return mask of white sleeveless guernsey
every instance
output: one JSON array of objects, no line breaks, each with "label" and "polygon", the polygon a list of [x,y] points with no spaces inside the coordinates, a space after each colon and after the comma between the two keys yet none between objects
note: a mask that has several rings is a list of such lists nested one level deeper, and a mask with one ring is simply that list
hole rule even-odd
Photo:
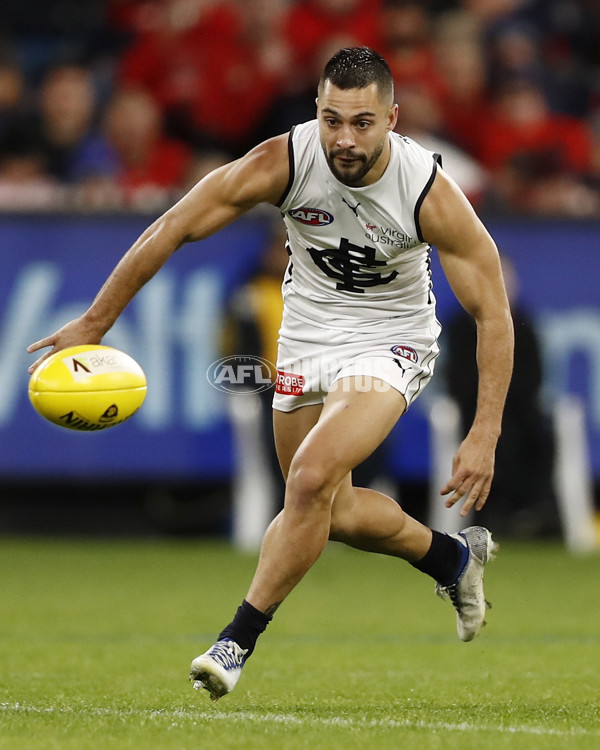
[{"label": "white sleeveless guernsey", "polygon": [[398,333],[431,327],[435,320],[435,300],[432,292],[429,256],[431,248],[423,239],[419,224],[419,209],[435,177],[439,157],[403,136],[390,132],[391,150],[390,161],[383,175],[376,183],[363,187],[348,187],[335,178],[328,166],[319,138],[318,122],[314,120],[297,126],[291,131],[289,140],[290,180],[286,191],[279,204],[287,229],[290,260],[282,287],[285,311],[281,334],[286,337],[286,321],[305,322],[312,326],[355,333],[378,332],[393,329]]}]

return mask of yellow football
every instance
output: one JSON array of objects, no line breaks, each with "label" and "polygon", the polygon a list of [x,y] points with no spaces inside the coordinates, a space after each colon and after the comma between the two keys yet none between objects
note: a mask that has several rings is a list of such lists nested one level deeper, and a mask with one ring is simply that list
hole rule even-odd
[{"label": "yellow football", "polygon": [[121,423],[133,415],[143,403],[147,390],[146,377],[140,365],[129,355],[112,347],[97,345],[82,345],[64,349],[55,353],[43,362],[31,376],[29,384],[29,397],[35,409],[50,422],[68,429],[89,432],[103,430]]}]

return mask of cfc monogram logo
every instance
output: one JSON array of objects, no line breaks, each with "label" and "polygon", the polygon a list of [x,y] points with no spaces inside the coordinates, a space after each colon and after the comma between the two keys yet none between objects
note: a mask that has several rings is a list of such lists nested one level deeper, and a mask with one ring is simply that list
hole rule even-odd
[{"label": "cfc monogram logo", "polygon": [[394,270],[385,277],[374,269],[385,267],[387,262],[375,259],[375,248],[355,245],[345,238],[342,238],[338,250],[333,249],[321,250],[313,248],[307,249],[316,265],[330,278],[337,280],[336,288],[340,290],[363,293],[367,287],[371,287],[389,283],[398,275]]}]

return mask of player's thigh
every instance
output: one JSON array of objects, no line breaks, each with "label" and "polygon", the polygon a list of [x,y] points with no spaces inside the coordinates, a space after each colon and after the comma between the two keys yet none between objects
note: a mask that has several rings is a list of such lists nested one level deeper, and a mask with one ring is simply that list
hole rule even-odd
[{"label": "player's thigh", "polygon": [[273,423],[275,443],[278,458],[284,479],[287,480],[290,464],[296,452],[308,434],[317,423],[323,408],[322,404],[305,406],[288,412],[273,410]]},{"label": "player's thigh", "polygon": [[348,377],[337,381],[327,397],[318,421],[296,451],[296,460],[312,466],[322,466],[338,481],[371,454],[385,438],[406,409],[406,401],[400,392],[375,378],[366,381],[366,388],[364,378]]}]

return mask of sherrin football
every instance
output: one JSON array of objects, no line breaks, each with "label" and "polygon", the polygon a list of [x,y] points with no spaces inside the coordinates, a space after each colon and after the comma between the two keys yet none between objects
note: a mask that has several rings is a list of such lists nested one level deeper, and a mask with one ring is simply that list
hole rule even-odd
[{"label": "sherrin football", "polygon": [[103,430],[121,423],[133,415],[143,403],[147,390],[146,377],[141,367],[132,357],[121,351],[107,346],[97,345],[81,345],[60,350],[44,361],[31,376],[29,384],[29,397],[35,409],[50,422],[68,429],[89,432]]}]

